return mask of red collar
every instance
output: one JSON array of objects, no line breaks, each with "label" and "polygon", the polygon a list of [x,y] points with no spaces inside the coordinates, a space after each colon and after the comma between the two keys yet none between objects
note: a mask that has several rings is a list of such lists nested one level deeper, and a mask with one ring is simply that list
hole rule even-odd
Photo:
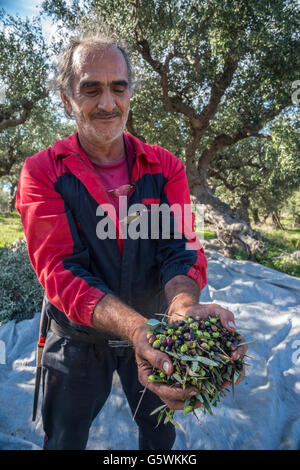
[{"label": "red collar", "polygon": [[[81,156],[85,160],[89,161],[89,160],[86,154],[79,144],[78,135],[77,132],[72,135],[62,140],[58,141],[53,145],[52,150],[56,159],[60,158],[64,158],[70,155],[77,155]],[[159,161],[157,156],[152,146],[142,142],[142,141],[129,133],[124,132],[124,139],[130,139],[135,149],[136,155],[138,157],[144,157],[148,162],[152,163],[156,163]]]}]

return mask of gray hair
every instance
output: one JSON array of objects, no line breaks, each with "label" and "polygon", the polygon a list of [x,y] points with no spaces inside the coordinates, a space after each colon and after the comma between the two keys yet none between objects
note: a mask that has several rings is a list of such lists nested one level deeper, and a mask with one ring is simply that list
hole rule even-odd
[{"label": "gray hair", "polygon": [[[128,81],[130,94],[132,94],[134,87],[134,72],[125,44],[115,35],[108,35],[101,33],[103,32],[88,30],[90,31],[84,31],[75,36],[71,37],[68,45],[61,53],[58,57],[57,61],[53,64],[54,72],[53,76],[49,83],[51,88],[68,96],[73,96],[73,90],[74,68],[73,59],[75,50],[81,46],[87,51],[95,53],[103,51],[111,47],[115,47],[120,50],[126,62],[128,73]],[[64,105],[64,109],[67,116],[71,118],[72,116]]]}]

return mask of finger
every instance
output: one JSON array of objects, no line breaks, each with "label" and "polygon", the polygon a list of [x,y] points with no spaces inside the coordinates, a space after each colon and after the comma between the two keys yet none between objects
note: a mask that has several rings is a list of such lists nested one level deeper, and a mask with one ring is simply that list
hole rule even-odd
[{"label": "finger", "polygon": [[169,401],[179,401],[184,402],[185,400],[194,396],[200,391],[195,387],[188,387],[184,389],[177,387],[173,387],[160,383],[155,383],[151,382],[153,383],[148,383],[148,389],[157,394],[164,402]]},{"label": "finger", "polygon": [[[166,403],[166,405],[171,409],[179,410],[183,410],[184,408],[184,403],[183,401],[169,400],[164,402]],[[197,399],[194,409],[197,409],[202,406],[201,402],[198,400]]]},{"label": "finger", "polygon": [[234,320],[234,316],[232,312],[224,308],[217,304],[211,304],[201,305],[200,303],[201,311],[201,317],[206,318],[209,316],[219,316],[222,326],[229,330],[231,332],[237,331],[236,330],[235,322]]},{"label": "finger", "polygon": [[244,379],[246,374],[246,370],[245,366],[244,366],[238,379],[235,384],[236,385],[237,385]]},{"label": "finger", "polygon": [[222,389],[227,389],[231,386],[231,382],[228,381],[224,381],[221,386]]},{"label": "finger", "polygon": [[[143,355],[143,361],[149,362],[148,367],[152,370],[151,366],[156,368],[166,373],[166,375],[171,375],[174,370],[173,364],[171,360],[169,355],[163,352],[159,351],[155,349],[147,343],[146,343],[142,351]],[[147,375],[150,375],[151,371],[150,373]]]},{"label": "finger", "polygon": [[[236,350],[231,354],[232,359],[235,360],[241,359],[246,353],[248,349],[248,345],[244,345],[242,346],[238,346]],[[244,343],[245,341],[245,339],[241,337],[239,343]]]}]

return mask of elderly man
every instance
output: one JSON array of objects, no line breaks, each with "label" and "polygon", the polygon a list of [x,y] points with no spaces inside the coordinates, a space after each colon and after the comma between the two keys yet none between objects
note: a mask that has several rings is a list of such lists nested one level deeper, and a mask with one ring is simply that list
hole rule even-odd
[{"label": "elderly man", "polygon": [[[175,236],[176,228],[180,223],[178,214],[172,214],[170,236],[141,237],[123,236],[126,227],[137,218],[149,218],[159,204],[183,207],[191,202],[184,167],[180,160],[163,148],[146,144],[124,131],[129,111],[133,74],[128,55],[117,41],[94,34],[86,34],[72,40],[60,57],[56,79],[66,113],[75,119],[77,132],[26,160],[20,178],[16,206],[22,218],[30,260],[47,297],[47,314],[51,320],[43,355],[43,398],[42,413],[45,436],[44,449],[85,449],[90,427],[110,394],[114,370],[118,373],[132,412],[136,410],[142,391],[154,366],[171,375],[173,368],[168,355],[151,347],[147,342],[144,324],[157,313],[168,312],[172,320],[186,314],[202,316],[220,315],[223,326],[234,332],[234,314],[216,305],[199,305],[200,290],[206,285],[206,261],[202,247],[196,243],[194,249],[186,249],[195,234]],[[197,393],[197,389],[189,387],[184,390],[156,383],[150,383],[136,415],[140,449],[171,449],[175,440],[175,432],[172,424],[156,426],[156,417],[149,413],[163,402],[173,409],[182,410],[185,399]],[[124,199],[129,209],[135,204],[143,204],[146,210],[124,217]],[[106,236],[100,223],[109,220],[116,236]],[[242,355],[246,348],[240,347],[234,354]]]}]

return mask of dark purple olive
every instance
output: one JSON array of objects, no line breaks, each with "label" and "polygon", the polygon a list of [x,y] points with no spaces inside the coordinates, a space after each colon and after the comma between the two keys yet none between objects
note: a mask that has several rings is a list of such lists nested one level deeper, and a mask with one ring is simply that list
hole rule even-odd
[{"label": "dark purple olive", "polygon": [[149,344],[153,344],[156,339],[156,336],[153,334],[149,334],[151,335],[147,335],[148,340]]},{"label": "dark purple olive", "polygon": [[206,326],[205,328],[205,324],[201,323],[200,325],[200,329],[205,330]]},{"label": "dark purple olive", "polygon": [[170,346],[170,348],[173,344],[174,343],[171,337],[168,337],[166,341],[167,341],[167,346]]},{"label": "dark purple olive", "polygon": [[161,346],[165,346],[163,347],[167,346],[167,340],[165,337],[162,341],[161,339],[161,344],[160,342]]}]

